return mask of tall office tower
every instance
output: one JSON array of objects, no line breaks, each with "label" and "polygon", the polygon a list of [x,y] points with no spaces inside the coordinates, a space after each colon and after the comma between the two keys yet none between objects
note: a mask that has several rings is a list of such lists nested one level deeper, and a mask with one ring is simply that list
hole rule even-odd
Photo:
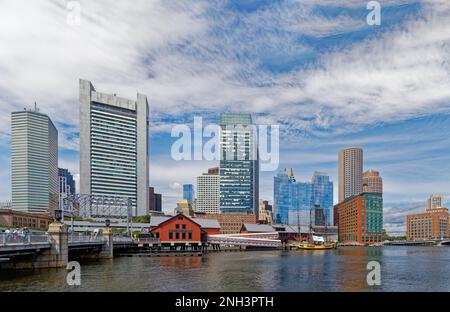
[{"label": "tall office tower", "polygon": [[[333,183],[330,178],[326,173],[320,172],[315,172],[312,178],[313,192],[313,205],[323,210],[323,215],[324,223],[329,226],[333,224]],[[319,220],[319,217],[316,216],[315,220]]]},{"label": "tall office tower", "polygon": [[278,173],[274,178],[274,215],[276,223],[286,224],[290,224],[288,219],[289,215],[289,211],[292,210],[293,184],[295,184],[295,179],[291,178],[285,170]]},{"label": "tall office tower", "polygon": [[343,149],[339,152],[339,169],[339,197],[339,202],[341,202],[347,198],[362,193],[362,187],[363,183],[362,179],[363,167],[363,150],[359,148],[352,147]]},{"label": "tall office tower", "polygon": [[202,174],[202,175],[197,177],[197,196],[195,208],[195,212],[212,213],[220,213],[220,177],[217,171],[209,169],[207,173]]},{"label": "tall office tower", "polygon": [[429,198],[428,199],[428,208],[430,209],[439,208],[443,207],[443,195],[439,194],[431,194]]},{"label": "tall office tower", "polygon": [[183,199],[187,200],[189,204],[193,205],[195,196],[194,193],[194,186],[191,184],[184,184],[183,187]]},{"label": "tall office tower", "polygon": [[155,187],[149,187],[149,209],[148,207],[149,212],[157,211],[160,212],[162,211],[162,195],[158,193],[155,193],[154,188]]},{"label": "tall office tower", "polygon": [[259,197],[259,166],[256,139],[256,130],[252,123],[251,114],[242,114],[222,113],[220,117],[220,207],[221,213],[237,213],[258,214]]},{"label": "tall office tower", "polygon": [[66,198],[70,195],[74,195],[76,191],[75,186],[75,182],[73,178],[73,175],[67,170],[69,169],[58,168],[59,186],[59,205],[60,209],[63,209],[64,203],[64,198]]},{"label": "tall office tower", "polygon": [[118,97],[114,95],[97,92],[89,81],[80,79],[79,95],[80,99],[80,194],[119,196],[125,196],[132,200],[133,215],[146,215],[148,211],[149,164],[148,141],[148,134],[149,120],[147,96],[137,93],[137,101],[130,100]]},{"label": "tall office tower", "polygon": [[58,132],[51,120],[47,115],[40,113],[36,107],[33,111],[27,110],[12,113],[11,132],[11,175],[12,197],[12,209],[28,212],[36,212],[41,213],[45,211],[52,211],[58,208],[59,204],[58,179]]},{"label": "tall office tower", "polygon": [[382,177],[381,177],[379,172],[371,169],[363,173],[363,192],[372,193],[378,193],[382,194],[383,192],[383,188]]}]

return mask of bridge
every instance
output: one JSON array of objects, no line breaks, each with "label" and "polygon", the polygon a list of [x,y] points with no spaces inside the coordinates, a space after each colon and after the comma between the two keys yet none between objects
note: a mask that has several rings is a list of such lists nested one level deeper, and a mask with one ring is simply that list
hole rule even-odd
[{"label": "bridge", "polygon": [[428,240],[401,240],[384,242],[383,244],[389,246],[441,246],[450,245],[450,239],[432,239]]},{"label": "bridge", "polygon": [[242,246],[257,247],[266,247],[275,248],[281,246],[281,240],[278,240],[279,236],[278,232],[268,232],[264,233],[252,233],[230,234],[226,234],[208,235],[208,240],[207,240],[209,244],[226,245]]}]

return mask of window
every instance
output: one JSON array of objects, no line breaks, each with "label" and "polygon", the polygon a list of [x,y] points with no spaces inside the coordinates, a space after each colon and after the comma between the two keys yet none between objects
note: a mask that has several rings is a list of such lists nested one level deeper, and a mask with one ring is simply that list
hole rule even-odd
[{"label": "window", "polygon": [[186,239],[186,233],[183,232],[182,235],[182,239]]},{"label": "window", "polygon": [[182,224],[182,229],[186,229],[186,224]]},{"label": "window", "polygon": [[177,229],[179,229],[179,224],[176,224],[175,227]]},{"label": "window", "polygon": [[169,240],[173,239],[173,233],[171,232],[169,232]]},{"label": "window", "polygon": [[192,232],[189,232],[188,234],[188,238],[191,239],[192,239]]},{"label": "window", "polygon": [[179,233],[177,231],[175,235],[176,239],[179,239]]}]

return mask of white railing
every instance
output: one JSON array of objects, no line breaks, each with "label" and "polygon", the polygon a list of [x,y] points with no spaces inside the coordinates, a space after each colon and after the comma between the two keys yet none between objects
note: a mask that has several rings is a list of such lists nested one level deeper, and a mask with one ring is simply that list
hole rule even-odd
[{"label": "white railing", "polygon": [[92,234],[92,235],[85,234],[79,233],[69,233],[69,243],[74,243],[93,242],[103,242],[104,240],[103,236],[99,235]]}]

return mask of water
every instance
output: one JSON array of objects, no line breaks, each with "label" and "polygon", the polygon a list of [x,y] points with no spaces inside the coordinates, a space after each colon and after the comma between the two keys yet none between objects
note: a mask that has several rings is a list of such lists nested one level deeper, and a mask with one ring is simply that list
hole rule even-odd
[{"label": "water", "polygon": [[[211,253],[201,257],[119,257],[112,260],[81,262],[81,286],[67,286],[66,281],[67,270],[62,269],[50,269],[30,271],[0,272],[0,291],[188,291],[413,291],[450,291],[450,247],[440,247],[383,246],[385,247],[347,247],[331,251],[259,251]],[[368,286],[366,280],[368,261],[379,261],[381,265],[381,286]]]}]

